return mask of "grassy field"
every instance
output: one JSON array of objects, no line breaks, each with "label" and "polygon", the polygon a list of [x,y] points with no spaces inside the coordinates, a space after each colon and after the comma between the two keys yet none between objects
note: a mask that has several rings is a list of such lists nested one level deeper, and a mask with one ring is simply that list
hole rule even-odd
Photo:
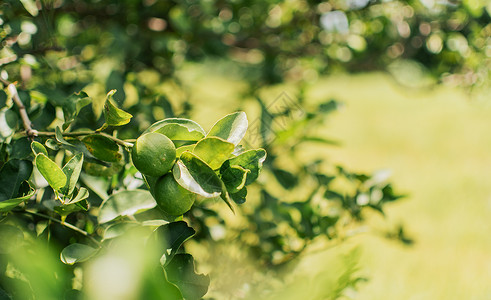
[{"label": "grassy field", "polygon": [[[342,143],[341,147],[324,148],[324,155],[334,162],[339,163],[354,171],[371,172],[380,169],[390,169],[396,190],[408,197],[387,207],[387,222],[393,225],[404,224],[415,244],[409,248],[368,233],[353,239],[337,253],[356,247],[361,249],[361,271],[370,281],[360,284],[358,292],[349,297],[356,299],[409,299],[413,300],[456,299],[491,299],[491,99],[487,102],[472,100],[462,91],[440,88],[429,90],[413,90],[399,86],[386,76],[379,73],[353,76],[345,75],[322,79],[310,88],[307,94],[310,104],[332,98],[345,103],[345,108],[331,116],[321,133]],[[207,127],[206,121],[217,119],[228,110],[241,106],[239,91],[244,85],[230,78],[219,78],[191,70],[181,72],[193,89],[192,97],[196,107],[193,116]],[[310,262],[322,267],[318,260],[334,262],[337,258],[331,250],[311,257]],[[284,299],[295,299],[303,294],[300,289],[299,295],[291,294]],[[289,88],[281,87],[277,92]],[[316,279],[322,285],[321,277]]]},{"label": "grassy field", "polygon": [[326,150],[326,156],[355,170],[368,171],[382,168],[392,170],[396,188],[409,196],[405,199],[390,206],[387,214],[390,222],[394,224],[401,223],[405,225],[416,242],[415,246],[407,248],[387,242],[369,235],[357,238],[363,249],[362,264],[370,281],[362,286],[356,299],[491,299],[491,154],[491,103],[475,102],[460,91],[440,88],[430,91],[412,91],[398,86],[385,76],[371,75],[340,77],[322,80],[311,89],[310,98],[317,99],[333,98],[344,101],[347,107],[333,116],[325,130],[325,134],[342,141],[343,147]]}]

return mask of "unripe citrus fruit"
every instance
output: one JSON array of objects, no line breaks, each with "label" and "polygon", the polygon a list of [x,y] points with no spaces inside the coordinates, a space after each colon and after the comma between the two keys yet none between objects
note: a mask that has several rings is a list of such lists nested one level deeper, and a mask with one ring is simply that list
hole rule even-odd
[{"label": "unripe citrus fruit", "polygon": [[159,178],[154,187],[153,193],[156,201],[159,207],[166,213],[173,216],[179,216],[183,214],[189,210],[193,204],[197,195],[185,189],[178,184],[171,173],[169,173]]},{"label": "unripe citrus fruit", "polygon": [[176,157],[176,149],[172,141],[165,135],[157,133],[147,133],[142,135],[136,140],[131,153],[133,163],[138,170],[143,174],[157,177],[166,174],[172,167]]}]

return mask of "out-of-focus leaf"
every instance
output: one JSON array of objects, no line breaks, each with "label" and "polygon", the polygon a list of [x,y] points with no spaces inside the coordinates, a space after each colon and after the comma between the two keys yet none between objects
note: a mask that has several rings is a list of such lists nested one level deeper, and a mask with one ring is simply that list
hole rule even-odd
[{"label": "out-of-focus leaf", "polygon": [[24,235],[22,231],[18,228],[14,226],[6,224],[0,224],[0,254],[6,254],[14,252],[21,244],[24,239]]},{"label": "out-of-focus leaf", "polygon": [[62,193],[66,195],[71,195],[74,189],[79,177],[82,168],[83,162],[83,153],[79,153],[71,158],[63,168],[62,171],[66,176],[67,180],[65,186],[61,190]]},{"label": "out-of-focus leaf", "polygon": [[242,189],[235,193],[230,193],[230,196],[233,201],[238,204],[242,204],[245,203],[247,194],[247,189],[246,187],[242,188]]},{"label": "out-of-focus leaf", "polygon": [[9,109],[5,107],[5,108],[0,109],[0,141],[4,140],[14,134],[15,130],[17,126],[18,118],[16,113]]},{"label": "out-of-focus leaf", "polygon": [[111,90],[107,95],[103,110],[105,119],[105,123],[109,126],[121,126],[126,124],[130,122],[132,115],[116,107],[112,101],[112,97],[116,92],[116,90]]},{"label": "out-of-focus leaf", "polygon": [[11,146],[12,144],[12,149],[10,158],[13,159],[25,159],[31,155],[30,142],[28,138],[27,137],[23,137],[12,141]]},{"label": "out-of-focus leaf", "polygon": [[272,169],[273,174],[280,184],[286,189],[291,189],[295,187],[298,183],[298,177],[291,173],[287,171],[280,169],[276,168]]},{"label": "out-of-focus leaf", "polygon": [[64,187],[67,181],[67,177],[59,166],[44,154],[42,152],[36,156],[35,161],[36,166],[39,171],[43,176],[52,188],[57,191]]},{"label": "out-of-focus leaf", "polygon": [[82,191],[83,192],[78,194],[77,193],[77,197],[80,194],[80,198],[84,198],[79,200],[72,204],[64,204],[62,205],[57,202],[54,203],[53,210],[61,216],[63,221],[69,214],[70,214],[74,212],[81,211],[87,211],[89,207],[89,206],[88,202],[84,199],[88,197],[88,193],[86,193]]},{"label": "out-of-focus leaf", "polygon": [[33,167],[32,162],[25,160],[9,160],[3,167],[0,171],[0,201],[4,201],[10,199],[17,198],[21,189],[21,186],[24,181],[28,180],[32,173]]},{"label": "out-of-focus leaf", "polygon": [[206,163],[214,170],[219,168],[231,155],[234,150],[234,146],[232,143],[228,142],[223,139],[216,137],[208,137],[199,141],[193,149],[193,153],[195,154]]},{"label": "out-of-focus leaf", "polygon": [[222,191],[222,183],[214,171],[204,162],[195,155],[189,152],[184,152],[173,168],[173,174],[176,181],[183,187],[192,192],[207,198],[215,197],[220,195]]},{"label": "out-of-focus leaf", "polygon": [[89,259],[97,253],[98,249],[83,244],[75,243],[69,245],[63,249],[60,255],[60,258],[63,263],[70,265],[77,263],[83,262]]},{"label": "out-of-focus leaf", "polygon": [[4,290],[0,288],[0,300],[12,300],[12,299]]},{"label": "out-of-focus leaf", "polygon": [[219,137],[235,145],[237,145],[242,139],[247,131],[248,125],[247,117],[245,112],[235,112],[224,117],[216,122],[208,133],[206,137],[214,136]]},{"label": "out-of-focus leaf", "polygon": [[18,197],[2,201],[0,201],[0,212],[6,212],[11,210],[21,203],[29,199],[35,194],[35,190],[31,187],[27,181],[24,181],[21,185]]},{"label": "out-of-focus leaf", "polygon": [[110,139],[106,137],[99,135],[90,135],[83,138],[82,140],[89,152],[97,158],[104,161],[111,162],[116,162],[121,161],[122,155],[119,151],[119,147],[117,143]]},{"label": "out-of-focus leaf", "polygon": [[99,223],[105,223],[122,216],[126,216],[133,215],[139,212],[147,210],[155,207],[156,203],[150,192],[143,190],[130,190],[126,191],[121,191],[111,195],[101,206],[98,219]]},{"label": "out-of-focus leaf", "polygon": [[180,253],[175,255],[174,257],[165,268],[168,281],[178,286],[184,297],[184,299],[191,300],[197,300],[202,298],[207,293],[210,282],[209,276],[200,274],[196,274],[194,267],[194,258],[189,254]]}]

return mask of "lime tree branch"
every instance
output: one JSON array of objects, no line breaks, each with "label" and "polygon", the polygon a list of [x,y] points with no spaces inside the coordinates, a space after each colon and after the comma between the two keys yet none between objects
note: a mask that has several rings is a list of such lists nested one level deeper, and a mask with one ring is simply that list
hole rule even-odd
[{"label": "lime tree branch", "polygon": [[60,224],[66,227],[83,235],[88,238],[93,242],[100,247],[101,243],[87,232],[69,223],[64,222],[66,221],[59,220],[50,216],[40,213],[28,210],[23,211],[23,212],[40,217],[44,218],[49,220]]},{"label": "lime tree branch", "polygon": [[[98,131],[80,131],[76,132],[66,132],[62,133],[63,137],[78,137],[92,135],[100,135],[112,140],[113,141],[125,147],[131,148],[133,145],[132,143],[125,141],[106,133]],[[54,137],[56,136],[55,132],[50,132],[36,131],[36,136],[45,137]]]},{"label": "lime tree branch", "polygon": [[19,109],[19,113],[21,117],[25,131],[27,136],[32,139],[35,135],[36,137],[38,132],[31,127],[32,124],[29,118],[25,107],[23,103],[18,94],[16,86],[12,83],[0,77],[0,81],[5,85],[6,85],[9,92],[15,104],[18,108]]}]

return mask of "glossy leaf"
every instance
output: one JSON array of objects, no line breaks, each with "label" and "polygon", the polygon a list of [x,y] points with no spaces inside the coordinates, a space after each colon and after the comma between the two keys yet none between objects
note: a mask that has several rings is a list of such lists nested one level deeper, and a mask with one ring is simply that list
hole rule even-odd
[{"label": "glossy leaf", "polygon": [[122,155],[119,151],[119,147],[117,143],[110,139],[106,137],[99,135],[90,135],[83,138],[82,141],[86,147],[89,152],[95,157],[103,161],[112,162],[116,162],[121,161]]},{"label": "glossy leaf", "polygon": [[[150,132],[154,132],[169,124],[178,124],[186,128],[189,133],[198,134],[198,133],[203,137],[204,137],[206,133],[203,129],[199,124],[192,120],[181,118],[169,118],[167,119],[161,120],[157,122],[156,122],[146,129],[142,134]],[[195,133],[192,132],[197,132]]]},{"label": "glossy leaf", "polygon": [[231,155],[234,150],[234,145],[220,138],[216,137],[208,137],[199,141],[193,149],[193,153],[195,154],[206,163],[214,170],[219,168]]},{"label": "glossy leaf", "polygon": [[101,205],[98,219],[99,223],[106,223],[119,217],[133,215],[139,212],[147,210],[155,207],[156,203],[150,192],[143,190],[128,190],[126,191],[121,191],[113,194]]},{"label": "glossy leaf", "polygon": [[67,180],[65,186],[61,190],[62,193],[66,195],[71,195],[74,189],[79,178],[83,163],[83,153],[79,153],[72,157],[65,165],[62,169],[63,172],[66,176]]},{"label": "glossy leaf", "polygon": [[112,97],[116,92],[116,90],[111,90],[107,95],[103,110],[105,119],[105,123],[109,126],[121,126],[126,124],[130,122],[132,115],[116,107],[112,101]]},{"label": "glossy leaf", "polygon": [[183,243],[195,235],[196,231],[191,227],[188,226],[186,222],[182,221],[177,221],[166,224],[157,228],[150,237],[149,240],[150,245],[158,250],[160,254],[166,254],[162,257],[165,261],[161,261],[163,265],[167,265],[172,259],[175,255]]},{"label": "glossy leaf", "polygon": [[64,187],[67,182],[67,177],[59,166],[45,155],[43,153],[36,155],[35,162],[36,166],[39,171],[43,176],[52,188],[57,191]]},{"label": "glossy leaf", "polygon": [[154,131],[155,132],[160,133],[165,135],[175,143],[178,145],[192,143],[194,143],[204,137],[204,134],[200,131],[193,128],[189,128],[188,126],[176,123],[169,123],[171,124],[166,124],[160,128]]},{"label": "glossy leaf", "polygon": [[46,149],[41,143],[34,141],[31,144],[31,149],[35,156],[36,155],[42,153],[48,156],[48,153]]},{"label": "glossy leaf", "polygon": [[185,152],[186,151],[192,152],[193,148],[194,150],[195,145],[193,144],[194,145],[190,145],[182,146],[176,149],[176,157],[179,158],[181,154]]},{"label": "glossy leaf", "polygon": [[247,175],[246,183],[244,184],[248,185],[255,181],[258,177],[263,163],[266,158],[266,151],[263,149],[257,149],[255,150],[250,150],[243,153],[236,157],[229,160],[230,166],[236,165],[241,167],[250,171]]},{"label": "glossy leaf", "polygon": [[75,243],[69,245],[63,249],[60,255],[60,258],[63,263],[70,265],[77,263],[83,262],[89,259],[97,253],[98,249],[83,244]]},{"label": "glossy leaf", "polygon": [[192,192],[207,198],[215,197],[220,195],[222,191],[222,183],[214,171],[204,162],[195,155],[189,152],[184,152],[173,168],[173,174],[176,181],[183,187]]},{"label": "glossy leaf", "polygon": [[165,268],[168,281],[178,286],[181,292],[186,300],[197,300],[202,298],[207,293],[210,282],[209,276],[200,274],[196,274],[194,267],[194,258],[189,254],[181,253],[174,256],[174,257]]},{"label": "glossy leaf", "polygon": [[33,167],[31,162],[26,160],[9,160],[3,167],[0,171],[0,201],[3,201],[15,198],[23,195],[19,195],[21,188],[22,183],[27,180],[28,180],[32,173]]},{"label": "glossy leaf", "polygon": [[235,165],[231,166],[230,161],[226,161],[220,169],[221,178],[225,185],[228,192],[231,193],[236,193],[244,187],[246,183],[247,175],[251,172],[249,169],[245,169],[239,165]]},{"label": "glossy leaf", "polygon": [[77,195],[72,198],[67,204],[74,204],[84,200],[88,198],[89,196],[89,192],[86,188],[82,187],[79,188]]},{"label": "glossy leaf", "polygon": [[72,146],[69,142],[67,142],[63,136],[63,134],[60,128],[60,127],[57,126],[55,129],[55,137],[58,142],[63,145]]},{"label": "glossy leaf", "polygon": [[235,145],[237,145],[242,139],[244,137],[248,127],[248,123],[247,118],[245,112],[237,112],[228,115],[224,117],[216,122],[208,133],[206,137],[213,136],[219,137]]}]

